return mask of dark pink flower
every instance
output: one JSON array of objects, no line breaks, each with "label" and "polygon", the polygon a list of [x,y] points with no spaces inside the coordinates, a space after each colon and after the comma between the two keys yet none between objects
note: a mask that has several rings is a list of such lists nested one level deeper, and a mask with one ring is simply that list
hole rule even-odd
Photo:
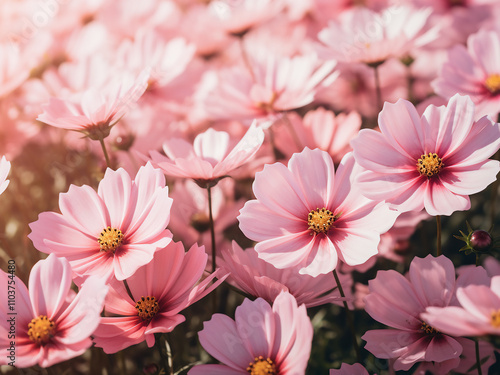
[{"label": "dark pink flower", "polygon": [[415,257],[411,263],[409,273],[406,277],[393,270],[385,271],[379,271],[375,279],[369,282],[370,294],[365,298],[366,304],[366,310],[371,317],[394,329],[370,330],[361,338],[367,342],[365,348],[379,358],[395,359],[394,366],[395,371],[408,370],[417,362],[433,362],[444,365],[437,368],[435,374],[447,374],[452,369],[458,366],[463,348],[457,339],[442,332],[427,320],[427,315],[423,314],[429,306],[442,307],[454,304],[454,288],[474,280],[482,281],[485,276],[484,271],[473,269],[462,275],[455,281],[455,270],[451,261],[444,256],[436,257],[429,255],[425,259]]},{"label": "dark pink flower", "polygon": [[[155,342],[154,333],[169,332],[186,319],[180,313],[181,311],[205,296],[218,286],[226,277],[218,270],[198,283],[204,272],[208,257],[203,247],[193,245],[187,253],[182,244],[173,242],[165,248],[155,253],[153,260],[146,265],[138,269],[134,275],[126,280],[132,295],[132,299],[128,294],[123,283],[113,280],[110,284],[110,290],[105,303],[105,310],[108,316],[101,319],[101,323],[93,335],[96,346],[101,347],[107,353],[114,353],[145,340],[150,348]],[[220,280],[211,285],[209,284],[216,276]]]}]

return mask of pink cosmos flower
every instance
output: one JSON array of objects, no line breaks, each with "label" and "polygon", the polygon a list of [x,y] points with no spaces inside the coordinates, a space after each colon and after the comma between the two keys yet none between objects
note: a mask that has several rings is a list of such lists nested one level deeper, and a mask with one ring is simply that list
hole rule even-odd
[{"label": "pink cosmos flower", "polygon": [[323,58],[332,58],[340,62],[362,62],[368,64],[376,64],[384,61],[392,57],[403,58],[412,52],[417,47],[424,45],[437,37],[435,29],[424,33],[428,18],[431,12],[431,8],[417,9],[407,5],[389,6],[378,13],[365,7],[356,7],[342,13],[337,22],[330,22],[327,28],[323,29],[318,35],[318,39],[327,46],[321,48]]},{"label": "pink cosmos flower", "polygon": [[[20,368],[30,367],[37,364],[44,368],[80,355],[92,345],[90,336],[99,324],[101,311],[108,288],[105,284],[105,280],[97,277],[89,277],[81,287],[77,295],[71,288],[71,268],[67,260],[51,254],[47,259],[37,262],[32,268],[29,279],[29,291],[21,280],[9,273],[0,272],[0,282],[4,287],[0,292],[0,296],[5,302],[0,308],[1,314],[4,318],[0,324],[0,345],[3,349],[3,354],[0,358],[0,365],[11,363]],[[10,357],[4,354],[11,344],[7,334],[12,331],[12,321],[15,322],[15,354],[10,353]],[[15,303],[7,305],[7,301],[11,301],[10,290],[15,290],[16,294]]]},{"label": "pink cosmos flower", "polygon": [[259,243],[254,247],[260,258],[281,269],[300,266],[300,273],[316,276],[330,272],[335,269],[339,258],[349,265],[360,265],[377,253],[377,247],[380,240],[380,234],[385,232],[393,225],[398,213],[389,209],[385,203],[372,201],[362,195],[354,181],[359,171],[350,152],[343,158],[336,172],[330,155],[324,151],[305,148],[301,153],[292,156],[287,167],[280,163],[265,166],[263,170],[256,174],[253,190],[257,200],[248,201],[240,212],[238,217],[240,228],[247,237]]},{"label": "pink cosmos flower", "polygon": [[108,136],[111,129],[141,96],[147,87],[147,82],[150,70],[146,69],[136,78],[124,73],[103,87],[86,89],[79,97],[71,99],[50,98],[49,103],[42,107],[45,111],[38,116],[37,120],[56,127],[82,132],[93,140],[99,140]]},{"label": "pink cosmos flower", "polygon": [[360,364],[358,363],[351,365],[344,363],[342,363],[341,368],[337,370],[333,369],[330,370],[329,375],[369,375],[368,371]]},{"label": "pink cosmos flower", "polygon": [[474,105],[468,97],[454,95],[446,106],[436,107],[431,104],[420,118],[415,108],[409,101],[401,100],[394,104],[386,103],[379,117],[380,132],[372,130],[361,130],[358,137],[352,141],[356,161],[367,170],[359,174],[358,181],[363,194],[372,199],[385,200],[402,212],[425,209],[430,215],[449,215],[456,210],[466,210],[470,208],[469,194],[477,193],[494,181],[500,168],[499,161],[487,160],[500,148],[500,124],[494,123],[486,117],[474,122]]},{"label": "pink cosmos flower", "polygon": [[455,45],[448,53],[448,59],[443,65],[440,74],[431,84],[438,95],[448,99],[457,93],[469,96],[476,105],[477,118],[488,115],[495,119],[500,111],[500,57],[497,52],[500,48],[500,32],[483,30],[468,37],[467,48],[460,44]]},{"label": "pink cosmos flower", "polygon": [[139,73],[143,70],[145,66],[151,67],[151,74],[148,81],[148,90],[157,87],[165,86],[185,70],[187,65],[193,57],[196,49],[194,45],[188,43],[182,38],[175,38],[168,40],[158,32],[150,29],[139,29],[133,43],[126,38],[119,48],[117,59],[129,70]]},{"label": "pink cosmos flower", "polygon": [[254,122],[240,141],[233,146],[229,134],[223,131],[216,131],[211,128],[195,137],[192,145],[184,139],[174,138],[166,141],[163,146],[166,157],[155,151],[150,152],[152,162],[164,171],[166,175],[194,179],[200,186],[204,187],[208,184],[216,185],[217,181],[250,160],[262,145],[264,138],[264,131]]},{"label": "pink cosmos flower", "polygon": [[[294,113],[287,114],[292,129],[289,129],[283,121],[275,124],[274,128],[275,144],[285,155],[290,156],[295,152],[300,152],[305,146],[312,149],[317,148],[326,151],[332,156],[334,162],[339,163],[343,156],[351,150],[349,143],[358,133],[361,126],[361,117],[357,112],[341,113],[337,115],[333,112],[321,107],[312,111],[308,111],[302,120],[299,116]],[[282,126],[277,127],[278,124]]]},{"label": "pink cosmos flower", "polygon": [[289,57],[280,55],[275,52],[262,47],[256,50],[251,50],[246,52],[248,64],[241,64],[233,67],[220,70],[210,86],[206,88],[207,93],[204,98],[203,105],[209,117],[217,119],[225,119],[248,120],[275,116],[277,113],[302,107],[312,103],[316,93],[321,85],[326,85],[334,81],[338,74],[334,70],[336,61],[322,61],[313,53]]},{"label": "pink cosmos flower", "polygon": [[422,317],[437,329],[445,333],[458,336],[465,336],[500,335],[500,276],[495,276],[491,278],[491,285],[466,285],[456,291],[456,296],[460,306],[434,307],[427,308],[426,313],[422,314]]},{"label": "pink cosmos flower", "polygon": [[409,273],[406,277],[392,270],[386,271],[379,271],[375,279],[369,282],[370,293],[365,299],[367,312],[374,319],[394,329],[370,330],[361,338],[367,342],[365,348],[379,358],[395,358],[394,367],[396,371],[410,369],[416,362],[435,362],[440,364],[438,374],[446,374],[452,369],[458,366],[463,348],[456,339],[443,333],[427,320],[423,314],[429,306],[443,307],[454,303],[454,292],[456,288],[469,282],[478,281],[482,283],[485,276],[485,272],[473,269],[462,275],[455,282],[455,270],[451,261],[444,256],[434,257],[429,255],[425,258],[414,258],[411,264]]},{"label": "pink cosmos flower", "polygon": [[9,184],[10,180],[7,180],[7,177],[10,171],[11,165],[10,161],[6,160],[5,156],[1,156],[3,157],[0,160],[0,194],[2,194],[5,190]]},{"label": "pink cosmos flower", "polygon": [[89,186],[78,187],[71,185],[67,193],[60,194],[59,201],[61,214],[53,212],[44,212],[40,214],[38,220],[30,224],[31,232],[29,236],[37,249],[43,252],[65,257],[69,260],[75,275],[84,276],[95,274],[108,278],[115,277],[119,280],[123,280],[131,276],[140,267],[152,260],[154,252],[170,243],[172,235],[169,230],[165,229],[169,221],[172,200],[168,195],[168,189],[165,185],[165,178],[161,171],[153,168],[150,163],[140,168],[134,180],[121,168],[116,171],[108,169],[96,192]]},{"label": "pink cosmos flower", "polygon": [[[128,294],[123,283],[113,280],[110,284],[110,290],[105,303],[105,309],[107,316],[101,319],[101,323],[93,335],[96,346],[101,347],[107,353],[114,353],[145,340],[150,348],[155,344],[155,333],[172,331],[176,326],[184,321],[186,317],[179,315],[181,311],[205,296],[217,287],[227,277],[218,270],[198,283],[204,272],[208,256],[205,252],[204,248],[193,245],[187,253],[181,243],[172,242],[166,247],[156,252],[152,261],[137,270],[135,274],[126,280],[132,295],[132,299]],[[215,277],[220,278],[216,283],[209,285]]]},{"label": "pink cosmos flower", "polygon": [[[230,274],[227,281],[250,295],[263,298],[271,304],[281,291],[286,291],[293,295],[299,304],[305,304],[307,308],[328,303],[335,303],[342,306],[344,299],[340,296],[334,276],[330,273],[320,275],[316,277],[300,274],[298,268],[288,268],[281,270],[259,258],[257,253],[252,247],[244,250],[233,240],[232,251],[226,249],[222,250],[222,259],[218,261],[218,265]],[[349,274],[337,273],[348,301],[352,299],[351,287],[352,279]]]},{"label": "pink cosmos flower", "polygon": [[223,364],[196,365],[189,371],[188,375],[242,375],[250,373],[257,374],[304,375],[310,353],[313,334],[312,325],[308,317],[305,305],[298,306],[293,296],[286,292],[282,292],[276,298],[272,307],[264,300],[260,298],[253,301],[245,299],[241,306],[237,307],[234,320],[223,314],[214,314],[211,320],[204,323],[204,329],[199,332],[200,343],[207,352]]}]

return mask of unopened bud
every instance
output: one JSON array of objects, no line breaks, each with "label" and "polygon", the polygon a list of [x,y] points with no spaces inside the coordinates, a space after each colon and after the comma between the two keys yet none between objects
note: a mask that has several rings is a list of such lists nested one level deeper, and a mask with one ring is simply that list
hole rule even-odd
[{"label": "unopened bud", "polygon": [[489,248],[491,246],[492,242],[492,238],[490,234],[486,231],[482,230],[475,230],[472,234],[470,238],[470,243],[472,247],[476,250],[485,250]]}]

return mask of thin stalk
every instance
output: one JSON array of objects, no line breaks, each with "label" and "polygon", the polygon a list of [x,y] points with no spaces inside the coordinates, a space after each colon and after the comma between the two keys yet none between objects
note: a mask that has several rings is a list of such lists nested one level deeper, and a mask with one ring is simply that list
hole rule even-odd
[{"label": "thin stalk", "polygon": [[[216,245],[215,236],[214,223],[212,207],[212,201],[211,186],[207,185],[208,202],[209,210],[209,217],[211,237],[212,255],[212,272],[216,272]],[[217,309],[217,303],[216,290],[211,292],[212,296],[213,312],[215,313]]]},{"label": "thin stalk", "polygon": [[[497,178],[493,183],[491,186],[490,205],[490,225],[492,228],[495,222],[496,211],[495,210],[496,202],[498,194],[499,183],[500,183],[499,179]],[[495,160],[500,160],[500,151],[499,151],[491,158]],[[499,122],[500,120],[500,114],[499,116]]]},{"label": "thin stalk", "polygon": [[480,265],[480,254],[476,252],[476,261],[475,263],[476,267]]},{"label": "thin stalk", "polygon": [[477,339],[475,339],[475,345],[476,363],[477,367],[478,375],[482,375],[481,363],[480,358],[479,347],[479,343]]},{"label": "thin stalk", "polygon": [[168,342],[168,335],[164,337],[165,349],[166,347],[167,360],[170,371],[170,375],[174,375],[173,365],[172,354],[171,348]]},{"label": "thin stalk", "polygon": [[106,148],[103,137],[99,138],[99,141],[101,145],[101,147],[103,151],[104,156],[106,161],[107,167],[111,168],[111,165],[110,161]]},{"label": "thin stalk", "polygon": [[437,248],[436,252],[437,256],[440,256],[442,254],[441,243],[441,216],[439,215],[436,216],[437,232],[437,245],[436,243]]},{"label": "thin stalk", "polygon": [[374,71],[375,84],[376,90],[376,95],[378,110],[381,111],[383,107],[382,95],[381,88],[379,70],[378,65],[377,65],[373,67]]},{"label": "thin stalk", "polygon": [[210,229],[211,235],[212,257],[212,272],[215,272],[216,268],[216,245],[215,236],[214,223],[212,207],[212,200],[211,187],[207,185],[209,215]]},{"label": "thin stalk", "polygon": [[334,268],[333,273],[334,277],[341,296],[344,300],[343,299],[343,304],[346,311],[346,316],[347,322],[350,328],[353,344],[355,350],[358,363],[361,363],[360,351],[354,326],[354,321],[345,299],[345,294],[341,285],[340,280],[335,269]]},{"label": "thin stalk", "polygon": [[130,289],[126,280],[123,280],[124,285],[127,292],[127,293],[131,299],[132,299],[135,303],[134,298],[132,294]]},{"label": "thin stalk", "polygon": [[[157,348],[159,352],[161,359],[163,369],[164,367],[165,373],[172,374],[173,374],[173,369],[171,366],[172,361],[171,356],[170,348],[166,340],[163,336],[163,334],[159,333],[160,334],[155,334],[155,345]],[[165,347],[169,349],[166,350],[163,349],[162,340],[165,344]],[[170,357],[169,359],[169,355],[170,353]]]}]

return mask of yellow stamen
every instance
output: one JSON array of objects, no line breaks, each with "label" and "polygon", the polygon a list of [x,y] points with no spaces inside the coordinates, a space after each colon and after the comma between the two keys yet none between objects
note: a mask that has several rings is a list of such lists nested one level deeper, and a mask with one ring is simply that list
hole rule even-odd
[{"label": "yellow stamen", "polygon": [[438,174],[444,166],[441,158],[435,153],[428,153],[421,155],[417,162],[417,165],[420,175],[425,175],[428,177],[432,177]]},{"label": "yellow stamen", "polygon": [[138,316],[144,321],[148,321],[155,317],[159,310],[159,305],[155,297],[150,296],[144,297],[144,296],[136,303],[135,307],[138,312]]},{"label": "yellow stamen", "polygon": [[326,233],[332,226],[335,221],[338,217],[334,215],[331,211],[325,208],[320,208],[322,209],[317,208],[316,210],[311,210],[308,216],[308,229],[312,230],[317,233]]},{"label": "yellow stamen", "polygon": [[500,94],[500,74],[491,74],[485,81],[485,85],[486,87],[491,93],[492,94],[497,95],[495,94]]},{"label": "yellow stamen", "polygon": [[434,335],[440,333],[440,332],[431,326],[426,323],[427,322],[422,322],[420,329],[424,332],[429,335]]},{"label": "yellow stamen", "polygon": [[272,374],[276,375],[277,373],[276,365],[274,363],[270,358],[264,359],[264,356],[255,357],[254,362],[251,362],[247,368],[246,371],[252,375],[259,375]]},{"label": "yellow stamen", "polygon": [[496,328],[500,328],[500,310],[498,310],[493,312],[492,311],[491,318],[491,325]]},{"label": "yellow stamen", "polygon": [[45,315],[41,315],[36,318],[32,319],[28,326],[28,335],[31,340],[36,343],[43,346],[49,342],[55,334],[56,330],[55,324]]},{"label": "yellow stamen", "polygon": [[106,252],[115,252],[118,247],[122,244],[123,237],[123,233],[119,229],[108,227],[102,230],[98,239],[98,242],[100,246],[100,250]]}]

